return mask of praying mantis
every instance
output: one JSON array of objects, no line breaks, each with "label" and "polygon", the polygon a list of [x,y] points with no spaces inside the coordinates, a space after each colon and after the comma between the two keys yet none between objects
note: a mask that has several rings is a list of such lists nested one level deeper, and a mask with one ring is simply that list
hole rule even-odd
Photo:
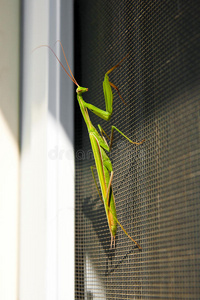
[{"label": "praying mantis", "polygon": [[[91,167],[92,174],[100,199],[104,205],[106,214],[111,237],[111,249],[113,244],[115,249],[115,241],[117,229],[117,223],[124,232],[134,243],[139,249],[143,248],[131,237],[120,223],[117,218],[115,202],[112,185],[113,175],[113,169],[111,161],[105,151],[110,152],[112,147],[113,135],[114,129],[119,133],[131,143],[136,145],[140,145],[145,141],[138,142],[134,142],[131,140],[117,128],[115,126],[111,126],[111,133],[110,137],[108,136],[100,125],[98,125],[99,133],[93,125],[90,119],[88,110],[95,114],[101,118],[107,121],[111,118],[113,111],[113,98],[112,87],[116,90],[123,101],[118,89],[114,84],[109,81],[108,75],[114,70],[121,65],[128,55],[125,56],[121,61],[106,72],[103,83],[103,89],[105,101],[106,110],[103,110],[93,105],[88,103],[83,100],[83,94],[88,91],[88,88],[80,86],[77,82],[71,70],[68,62],[61,42],[59,41],[69,71],[68,72],[62,63],[50,46],[46,45],[42,45],[36,48],[44,47],[48,47],[54,55],[67,75],[68,75],[71,80],[77,87],[76,91],[77,95],[77,99],[80,107],[81,112],[87,127],[95,162],[95,167]],[[94,173],[94,169],[96,169],[98,176],[101,192],[100,191],[97,184]],[[105,136],[110,140],[109,145],[105,137]]]}]

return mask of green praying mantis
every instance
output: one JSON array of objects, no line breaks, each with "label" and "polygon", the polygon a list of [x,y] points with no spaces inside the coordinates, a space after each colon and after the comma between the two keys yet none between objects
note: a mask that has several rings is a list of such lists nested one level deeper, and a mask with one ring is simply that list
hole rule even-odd
[{"label": "green praying mantis", "polygon": [[[115,241],[117,229],[117,224],[121,227],[124,232],[135,244],[139,249],[143,248],[131,237],[120,223],[117,218],[115,202],[112,185],[113,175],[113,169],[111,161],[105,151],[110,152],[112,147],[113,135],[114,130],[118,131],[119,133],[131,143],[136,145],[140,145],[145,141],[138,142],[134,142],[131,140],[117,128],[114,126],[111,127],[111,133],[110,137],[107,135],[100,125],[98,125],[99,133],[93,125],[90,119],[88,111],[89,110],[101,118],[107,121],[111,118],[113,111],[113,98],[112,87],[116,90],[123,101],[118,89],[114,84],[109,81],[108,75],[115,69],[120,66],[125,59],[128,55],[125,56],[121,61],[106,72],[103,83],[103,89],[105,101],[106,110],[99,109],[99,108],[93,105],[88,103],[83,100],[83,93],[87,92],[88,88],[80,86],[75,79],[71,70],[68,62],[62,45],[60,41],[59,42],[66,62],[68,67],[69,73],[65,68],[60,60],[50,46],[46,45],[42,45],[38,47],[48,47],[54,55],[64,70],[71,80],[77,87],[76,91],[77,95],[77,99],[80,107],[81,112],[87,127],[91,144],[92,149],[95,161],[95,167],[91,167],[92,174],[100,199],[104,205],[106,214],[111,237],[111,249],[113,244],[115,249]],[[97,184],[94,173],[94,169],[96,169],[98,176],[101,192],[100,191]],[[109,145],[105,137],[105,136],[110,140]]]}]

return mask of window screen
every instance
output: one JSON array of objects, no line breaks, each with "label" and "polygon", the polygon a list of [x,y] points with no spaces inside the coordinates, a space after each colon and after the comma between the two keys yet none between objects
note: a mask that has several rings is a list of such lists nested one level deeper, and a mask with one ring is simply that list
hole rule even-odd
[{"label": "window screen", "polygon": [[122,65],[110,74],[110,81],[118,86],[126,105],[120,99],[114,90],[113,113],[111,120],[107,122],[90,113],[91,120],[94,125],[100,124],[108,135],[113,124],[134,141],[146,140],[140,147],[133,145],[115,131],[112,151],[110,155],[114,171],[113,185],[118,219],[128,232],[143,247],[141,252],[118,226],[115,250],[110,248],[110,235],[104,208],[99,198],[92,176],[90,167],[94,162],[87,130],[77,103],[75,120],[76,160],[76,183],[75,238],[76,242],[75,281],[76,299],[199,299],[200,291],[200,269],[199,258],[200,240],[199,236],[200,220],[200,149],[199,145],[200,137],[200,5],[198,1],[166,1],[76,0],[75,5],[75,62],[76,78],[79,84],[90,89],[84,96],[84,100],[100,108],[105,109],[102,85],[104,74],[128,53],[129,55]]}]

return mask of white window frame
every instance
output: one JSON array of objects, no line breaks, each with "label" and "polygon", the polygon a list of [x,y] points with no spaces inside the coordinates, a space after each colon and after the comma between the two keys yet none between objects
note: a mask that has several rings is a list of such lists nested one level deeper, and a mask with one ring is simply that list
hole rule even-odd
[{"label": "white window frame", "polygon": [[74,88],[73,84],[64,73],[59,64],[48,48],[40,48],[32,52],[34,48],[44,44],[52,46],[60,58],[62,54],[58,43],[54,46],[56,40],[61,40],[70,64],[73,68],[73,0],[55,0],[23,0],[23,39],[22,52],[23,56],[22,85],[22,142],[21,146],[20,221],[19,268],[19,300],[51,300],[74,299],[74,257],[75,253],[74,246],[74,180],[73,101],[73,94]]}]

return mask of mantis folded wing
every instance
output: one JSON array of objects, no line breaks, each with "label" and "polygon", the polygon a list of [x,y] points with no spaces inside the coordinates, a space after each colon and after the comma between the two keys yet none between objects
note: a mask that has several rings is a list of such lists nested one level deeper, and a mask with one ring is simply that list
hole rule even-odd
[{"label": "mantis folded wing", "polygon": [[108,73],[109,74],[122,63],[126,56],[116,65],[109,70],[105,75],[103,83],[103,89],[104,93],[106,110],[102,110],[95,106],[84,101],[82,94],[88,91],[88,88],[82,87],[78,84],[73,75],[70,68],[62,45],[60,41],[59,41],[69,70],[69,74],[53,50],[49,46],[43,45],[38,47],[48,47],[52,52],[55,56],[61,65],[64,70],[77,87],[76,91],[77,95],[77,99],[84,119],[87,127],[94,157],[97,172],[100,185],[101,193],[99,190],[94,176],[93,167],[91,167],[92,173],[100,198],[104,205],[106,214],[111,236],[111,249],[113,243],[115,248],[115,241],[117,229],[117,224],[121,227],[124,232],[135,244],[139,249],[142,249],[140,245],[128,234],[124,228],[117,219],[115,202],[112,185],[113,171],[112,164],[108,156],[105,151],[109,152],[111,151],[113,136],[114,129],[120,133],[126,139],[133,144],[138,145],[142,144],[144,140],[138,143],[132,141],[118,129],[114,126],[111,127],[110,145],[109,146],[103,134],[106,134],[103,130],[100,125],[98,125],[100,134],[96,129],[91,122],[88,111],[89,110],[94,113],[101,118],[107,121],[111,118],[113,110],[113,97],[112,88],[116,89],[123,102],[123,100],[121,96],[117,87],[109,81]]}]

